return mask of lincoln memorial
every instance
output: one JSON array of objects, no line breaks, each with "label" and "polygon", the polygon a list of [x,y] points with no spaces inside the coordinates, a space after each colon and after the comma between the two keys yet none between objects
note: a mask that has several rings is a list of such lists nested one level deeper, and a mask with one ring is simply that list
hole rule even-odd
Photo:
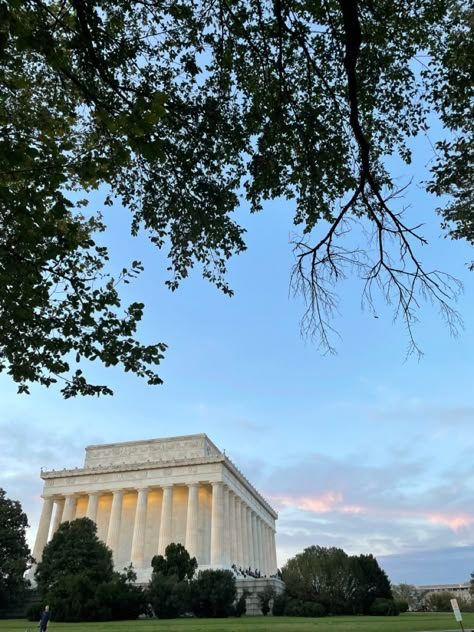
[{"label": "lincoln memorial", "polygon": [[277,514],[232,462],[203,434],[187,436],[92,446],[87,447],[83,468],[43,471],[40,477],[44,480],[43,505],[33,555],[39,562],[44,547],[62,522],[86,516],[97,524],[98,535],[113,552],[114,566],[119,570],[132,563],[140,582],[147,581],[151,574],[151,559],[156,554],[164,554],[166,546],[171,542],[182,543],[192,556],[196,557],[200,568],[230,568],[232,564],[246,568],[259,569],[262,575],[270,576],[276,573],[275,526]]}]

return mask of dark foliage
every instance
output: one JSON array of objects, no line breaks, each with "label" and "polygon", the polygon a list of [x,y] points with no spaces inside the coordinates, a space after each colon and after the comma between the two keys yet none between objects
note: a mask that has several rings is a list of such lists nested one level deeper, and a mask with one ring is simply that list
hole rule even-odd
[{"label": "dark foliage", "polygon": [[153,573],[159,573],[167,577],[174,576],[179,581],[188,580],[192,579],[197,568],[197,562],[195,557],[191,558],[187,550],[182,544],[170,543],[165,550],[165,556],[158,555],[153,557],[151,564],[153,569]]},{"label": "dark foliage", "polygon": [[[431,182],[422,185],[448,202],[439,210],[448,235],[474,243],[472,203],[473,128],[471,51],[472,9],[462,0],[384,0],[320,3],[264,0],[164,3],[124,0],[57,2],[53,0],[0,1],[0,365],[25,393],[32,382],[47,386],[61,381],[64,396],[112,393],[107,385],[91,383],[83,370],[89,360],[120,366],[156,385],[162,381],[154,370],[163,358],[166,344],[142,344],[135,335],[145,307],[139,301],[123,308],[119,288],[143,270],[139,261],[112,278],[106,248],[98,244],[97,234],[106,229],[100,212],[118,199],[130,212],[132,235],[144,229],[154,246],[168,249],[169,287],[174,290],[197,264],[204,277],[231,295],[225,275],[228,258],[245,250],[244,230],[232,217],[243,195],[254,212],[270,200],[285,198],[294,204],[295,258],[292,287],[308,301],[302,329],[317,336],[325,349],[332,349],[331,319],[338,305],[334,287],[351,270],[359,274],[364,301],[375,311],[376,292],[405,320],[411,350],[418,349],[411,330],[422,298],[437,304],[454,331],[459,325],[451,305],[459,287],[451,277],[423,267],[418,251],[426,242],[418,217],[407,217],[391,155],[411,163],[410,138],[430,131],[435,143]],[[84,213],[85,200],[97,189],[95,207]]]},{"label": "dark foliage", "polygon": [[376,616],[398,616],[400,613],[397,602],[391,599],[376,598],[371,606],[370,610],[370,614]]},{"label": "dark foliage", "polygon": [[233,612],[233,605],[236,598],[236,586],[234,574],[227,570],[210,570],[200,571],[193,584],[192,593],[192,610],[195,615],[199,617],[225,617],[230,616]]},{"label": "dark foliage", "polygon": [[197,567],[197,562],[195,558],[191,558],[188,552],[182,544],[170,543],[165,550],[165,556],[158,555],[153,557],[152,562],[153,573],[147,591],[148,599],[155,615],[159,618],[164,619],[175,618],[191,610],[191,582]]},{"label": "dark foliage", "polygon": [[247,598],[251,593],[247,590],[243,590],[241,595],[237,600],[233,609],[233,615],[238,618],[246,614],[247,606],[246,602]]},{"label": "dark foliage", "polygon": [[117,619],[133,619],[147,610],[145,595],[142,589],[134,585],[136,577],[131,566],[122,573],[113,572],[112,553],[97,536],[95,523],[87,518],[83,518],[70,522],[62,523],[43,551],[43,557],[36,570],[35,577],[44,603],[49,603],[56,621],[99,621]]},{"label": "dark foliage", "polygon": [[0,610],[21,600],[27,587],[24,577],[24,573],[30,567],[32,560],[29,547],[26,542],[26,529],[28,525],[27,518],[19,502],[7,498],[5,490],[0,487]]}]

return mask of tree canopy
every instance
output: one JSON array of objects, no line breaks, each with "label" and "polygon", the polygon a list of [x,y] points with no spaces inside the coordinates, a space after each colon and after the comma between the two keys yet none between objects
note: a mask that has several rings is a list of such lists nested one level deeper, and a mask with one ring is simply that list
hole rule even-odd
[{"label": "tree canopy", "polygon": [[85,621],[119,619],[136,619],[138,615],[147,611],[145,594],[141,587],[135,586],[136,576],[131,566],[120,573],[113,570],[112,551],[97,536],[97,525],[87,517],[62,523],[44,549],[42,559],[38,564],[35,574],[38,590],[42,599],[50,604],[56,621]]},{"label": "tree canopy", "polygon": [[282,577],[286,587],[286,592],[289,598],[303,602],[316,602],[323,605],[328,614],[369,614],[376,599],[392,599],[391,585],[385,572],[380,568],[376,559],[371,555],[350,556],[341,549],[312,546],[288,560],[282,571]]},{"label": "tree canopy", "polygon": [[[167,348],[164,343],[144,344],[135,338],[144,304],[136,302],[123,309],[118,286],[141,272],[140,261],[113,277],[107,265],[108,254],[96,235],[105,229],[100,207],[84,207],[90,191],[103,192],[103,206],[118,201],[131,211],[132,234],[144,229],[155,246],[168,249],[170,288],[174,290],[196,264],[207,279],[231,295],[225,276],[227,259],[245,250],[244,231],[231,216],[244,197],[255,212],[269,200],[286,197],[295,206],[294,221],[301,234],[295,238],[294,289],[308,300],[303,328],[331,350],[331,316],[338,302],[332,286],[352,268],[362,276],[364,297],[372,306],[377,288],[406,323],[412,348],[417,348],[411,328],[421,296],[437,303],[454,329],[457,321],[449,302],[457,290],[454,280],[437,270],[426,270],[418,259],[417,246],[425,243],[418,218],[405,217],[396,176],[387,165],[387,157],[395,155],[410,164],[410,139],[420,133],[436,134],[437,120],[443,124],[442,136],[432,139],[436,154],[427,190],[450,199],[438,210],[450,236],[474,242],[471,177],[473,160],[469,31],[472,12],[461,0],[394,0],[309,2],[297,0],[178,1],[80,0],[0,0],[0,371],[7,371],[24,392],[34,382],[48,386],[61,379],[63,395],[111,393],[106,385],[92,384],[77,365],[84,360],[120,365],[155,384],[162,382],[155,369]],[[361,223],[365,234],[360,245],[347,244],[346,235]]]},{"label": "tree canopy", "polygon": [[24,574],[31,565],[32,559],[26,540],[26,529],[28,525],[27,517],[18,501],[7,498],[5,490],[0,487],[0,610],[18,601],[22,596],[26,586],[24,578]]}]

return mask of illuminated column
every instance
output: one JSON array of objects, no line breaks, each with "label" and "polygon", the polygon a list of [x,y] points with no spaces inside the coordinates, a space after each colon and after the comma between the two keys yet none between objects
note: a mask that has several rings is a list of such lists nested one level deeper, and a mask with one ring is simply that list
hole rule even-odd
[{"label": "illuminated column", "polygon": [[249,539],[249,535],[247,517],[247,505],[242,501],[242,530],[243,544],[242,548],[243,556],[243,566],[248,569],[250,564],[248,543]]},{"label": "illuminated column", "polygon": [[265,554],[266,560],[266,574],[269,575],[271,574],[271,557],[270,534],[270,527],[267,525],[265,525],[265,550],[266,556]]},{"label": "illuminated column", "polygon": [[185,541],[186,543],[186,548],[191,557],[198,557],[198,547],[199,503],[199,483],[188,484],[188,501],[187,514],[186,537]]},{"label": "illuminated column", "polygon": [[138,490],[135,518],[132,541],[131,558],[131,562],[135,568],[143,566],[144,558],[145,535],[146,517],[147,511],[148,489],[144,488]]},{"label": "illuminated column", "polygon": [[55,501],[56,509],[51,532],[52,537],[57,530],[62,520],[63,510],[64,512],[65,498],[56,498]]},{"label": "illuminated column", "polygon": [[248,562],[247,566],[252,569],[254,568],[253,552],[253,548],[252,539],[253,541],[252,531],[251,512],[251,508],[247,507],[246,513],[247,529],[247,536],[248,558]]},{"label": "illuminated column", "polygon": [[277,572],[277,563],[276,550],[275,535],[275,531],[273,528],[271,534],[271,539],[272,565],[271,574],[273,574]]},{"label": "illuminated column", "polygon": [[237,535],[236,510],[236,498],[233,492],[229,492],[229,515],[230,529],[231,539],[230,552],[231,564],[235,564],[238,565],[238,558]]},{"label": "illuminated column", "polygon": [[218,566],[222,566],[223,562],[223,507],[223,485],[221,481],[212,483],[212,504],[211,527],[211,565]]},{"label": "illuminated column", "polygon": [[223,523],[222,527],[223,531],[223,562],[226,567],[230,567],[231,563],[231,549],[232,539],[231,532],[232,526],[230,522],[230,510],[229,489],[225,485],[223,488]]},{"label": "illuminated column", "polygon": [[106,543],[111,550],[116,558],[119,539],[120,531],[122,508],[123,494],[123,490],[118,490],[113,492],[113,497]]},{"label": "illuminated column", "polygon": [[263,573],[263,558],[264,560],[262,543],[263,539],[262,530],[262,521],[260,517],[257,517],[257,539],[258,561],[258,568],[262,575]]},{"label": "illuminated column", "polygon": [[163,486],[163,495],[160,532],[158,554],[165,555],[166,547],[171,543],[172,531],[172,517],[173,495],[173,485]]},{"label": "illuminated column", "polygon": [[252,560],[253,558],[252,566],[254,570],[258,567],[258,550],[257,537],[258,539],[257,532],[257,516],[252,510],[251,515],[252,539]]},{"label": "illuminated column", "polygon": [[47,542],[51,520],[52,513],[54,502],[54,498],[45,496],[47,497],[43,497],[43,505],[34,547],[33,552],[33,556],[38,564],[41,559],[43,550]]},{"label": "illuminated column", "polygon": [[236,562],[237,566],[243,566],[243,543],[242,520],[242,501],[237,495],[235,498],[236,524],[236,529],[237,551],[237,557]]},{"label": "illuminated column", "polygon": [[74,519],[76,507],[76,498],[75,494],[69,494],[65,496],[65,503],[63,512],[61,520],[62,523],[67,521],[71,521]]},{"label": "illuminated column", "polygon": [[87,509],[86,513],[86,517],[96,523],[97,518],[98,502],[100,493],[91,492],[93,493],[89,493]]}]

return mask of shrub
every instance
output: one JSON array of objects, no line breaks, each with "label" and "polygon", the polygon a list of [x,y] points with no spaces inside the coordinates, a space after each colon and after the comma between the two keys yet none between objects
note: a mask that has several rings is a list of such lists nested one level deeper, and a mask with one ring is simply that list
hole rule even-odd
[{"label": "shrub", "polygon": [[178,581],[176,576],[166,576],[161,573],[154,573],[148,587],[147,596],[154,613],[159,619],[166,619],[175,618],[191,610],[191,585],[186,581]]},{"label": "shrub", "polygon": [[265,617],[269,613],[270,609],[270,602],[274,595],[274,588],[268,584],[262,592],[258,593],[258,597],[262,613]]},{"label": "shrub", "polygon": [[285,613],[287,598],[285,593],[282,593],[274,597],[272,612],[274,616],[283,616]]},{"label": "shrub", "polygon": [[286,603],[284,615],[288,616],[299,617],[304,616],[303,603],[302,601],[294,598],[289,598]]},{"label": "shrub", "polygon": [[237,593],[235,579],[233,573],[227,570],[209,570],[199,572],[197,579],[193,582],[192,595],[192,610],[195,615],[199,617],[226,617],[235,612],[233,605]]},{"label": "shrub", "polygon": [[39,602],[40,603],[34,603],[30,605],[27,611],[27,618],[29,621],[33,621],[37,622],[39,621],[44,608],[43,604]]},{"label": "shrub", "polygon": [[239,617],[246,614],[246,601],[247,597],[251,594],[249,590],[243,590],[242,594],[237,601],[234,607],[234,613],[233,611],[234,616]]},{"label": "shrub", "polygon": [[400,612],[398,608],[397,604],[394,600],[381,598],[377,598],[372,605],[370,611],[370,615],[381,616],[398,616]]},{"label": "shrub", "polygon": [[326,610],[322,603],[311,601],[307,601],[303,603],[303,616],[308,617],[322,617],[326,616]]}]

